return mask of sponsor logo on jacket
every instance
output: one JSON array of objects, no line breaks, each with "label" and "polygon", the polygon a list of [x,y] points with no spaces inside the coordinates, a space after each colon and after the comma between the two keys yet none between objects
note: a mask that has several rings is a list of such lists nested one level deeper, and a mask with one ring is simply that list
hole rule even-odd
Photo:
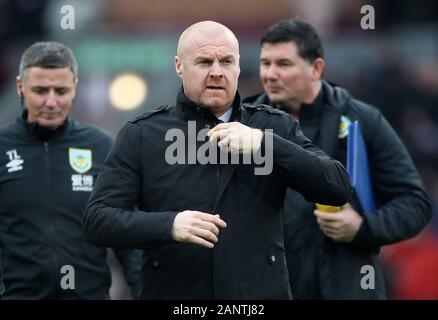
[{"label": "sponsor logo on jacket", "polygon": [[338,139],[343,139],[347,137],[348,135],[348,129],[351,123],[352,123],[350,119],[347,116],[343,115],[342,114],[340,121],[338,131]]},{"label": "sponsor logo on jacket", "polygon": [[92,175],[73,174],[71,177],[72,185],[72,190],[75,191],[82,191],[91,192],[93,188],[93,184],[94,180]]},{"label": "sponsor logo on jacket", "polygon": [[93,175],[86,175],[84,174],[92,168],[92,151],[89,149],[69,148],[69,165],[79,174],[74,174],[71,176],[72,188],[73,191],[80,191],[91,192],[93,188],[94,180]]},{"label": "sponsor logo on jacket", "polygon": [[9,173],[18,171],[23,170],[23,165],[24,161],[18,153],[16,149],[13,149],[6,152],[6,153],[9,158],[9,162],[6,165],[7,168]]}]

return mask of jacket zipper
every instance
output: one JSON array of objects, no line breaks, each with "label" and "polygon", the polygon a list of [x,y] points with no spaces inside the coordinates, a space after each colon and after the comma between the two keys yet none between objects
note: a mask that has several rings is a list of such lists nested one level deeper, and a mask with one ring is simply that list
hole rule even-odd
[{"label": "jacket zipper", "polygon": [[58,277],[56,275],[60,274],[59,264],[56,247],[55,229],[56,218],[53,214],[53,206],[51,194],[51,179],[50,162],[49,145],[48,141],[45,141],[44,144],[46,168],[47,198],[48,208],[49,228],[50,236],[49,240],[52,253],[52,258],[54,266],[53,265],[54,276],[53,278],[55,282],[54,284],[54,288],[58,289],[59,285],[57,282]]}]

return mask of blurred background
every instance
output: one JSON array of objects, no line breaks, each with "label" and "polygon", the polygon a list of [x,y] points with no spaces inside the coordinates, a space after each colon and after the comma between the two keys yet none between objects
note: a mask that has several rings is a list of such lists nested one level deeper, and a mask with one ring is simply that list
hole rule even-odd
[{"label": "blurred background", "polygon": [[[15,84],[21,53],[34,42],[53,40],[63,42],[73,49],[79,64],[79,83],[72,113],[73,119],[100,126],[115,135],[125,122],[138,114],[164,104],[174,104],[177,92],[181,84],[175,73],[173,62],[179,34],[192,23],[202,20],[215,20],[224,24],[234,31],[241,44],[241,71],[239,90],[244,98],[262,91],[258,76],[259,54],[259,41],[266,28],[281,19],[300,17],[314,24],[323,39],[327,69],[325,78],[346,88],[357,97],[379,107],[405,143],[425,183],[434,211],[434,220],[428,228],[416,238],[383,248],[383,258],[388,277],[388,288],[392,299],[438,299],[438,126],[438,2],[422,0],[415,1],[403,0],[230,0],[213,1],[201,0],[51,0],[0,0],[0,125],[13,121],[21,112]],[[124,299],[129,297],[118,265],[110,254],[114,278],[111,294],[113,299]],[[361,7],[365,5],[372,5],[375,11],[375,29],[361,30]],[[69,4],[74,10],[74,30],[63,30],[60,23],[65,14],[60,8]]]}]

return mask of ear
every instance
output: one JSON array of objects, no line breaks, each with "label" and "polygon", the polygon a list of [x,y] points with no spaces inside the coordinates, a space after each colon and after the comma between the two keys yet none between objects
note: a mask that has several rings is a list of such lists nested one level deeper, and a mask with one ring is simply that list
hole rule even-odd
[{"label": "ear", "polygon": [[175,56],[175,67],[177,75],[181,78],[182,78],[182,66],[181,59],[177,56]]},{"label": "ear", "polygon": [[322,78],[325,67],[325,62],[323,58],[317,58],[313,61],[312,66],[312,80],[321,80]]},{"label": "ear", "polygon": [[20,76],[17,76],[16,78],[16,82],[17,94],[21,97],[23,97],[23,84],[22,80]]}]

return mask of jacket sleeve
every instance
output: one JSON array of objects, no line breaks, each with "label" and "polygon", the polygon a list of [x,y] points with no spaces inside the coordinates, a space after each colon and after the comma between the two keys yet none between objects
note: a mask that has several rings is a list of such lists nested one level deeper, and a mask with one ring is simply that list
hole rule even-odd
[{"label": "jacket sleeve", "polygon": [[364,132],[371,165],[373,183],[378,209],[372,214],[364,215],[364,220],[353,242],[362,247],[373,248],[407,239],[416,235],[427,225],[431,217],[431,208],[420,177],[409,155],[401,141],[390,125],[378,110],[364,119],[363,127],[370,129]]},{"label": "jacket sleeve", "polygon": [[[142,251],[135,249],[112,248],[113,251],[119,262],[125,279],[127,283],[130,288],[133,299],[137,297],[137,287],[140,276],[141,267],[142,263]],[[102,151],[105,159],[110,151],[113,144],[113,140],[110,134],[104,134],[105,139],[97,142]]]},{"label": "jacket sleeve", "polygon": [[272,151],[273,158],[274,170],[285,179],[287,185],[291,188],[299,192],[305,197],[307,201],[312,202],[336,206],[344,204],[350,200],[352,195],[352,190],[348,174],[341,163],[329,157],[320,149],[313,145],[307,137],[305,137],[299,126],[297,121],[288,116],[283,116],[281,120],[286,122],[287,133],[286,138],[271,132],[265,131],[262,143],[262,152],[264,148],[267,157]]},{"label": "jacket sleeve", "polygon": [[172,242],[171,231],[172,225],[177,212],[148,212],[136,210],[137,203],[141,193],[142,183],[142,169],[139,150],[143,147],[140,131],[137,123],[128,123],[120,132],[110,153],[105,161],[85,210],[83,221],[83,228],[89,242],[94,244],[112,247],[137,248],[143,248],[152,244]]},{"label": "jacket sleeve", "polygon": [[114,253],[118,260],[121,266],[123,274],[128,285],[129,285],[133,299],[137,298],[137,294],[139,289],[138,285],[140,277],[142,262],[142,251],[135,249],[119,249],[113,249]]}]

